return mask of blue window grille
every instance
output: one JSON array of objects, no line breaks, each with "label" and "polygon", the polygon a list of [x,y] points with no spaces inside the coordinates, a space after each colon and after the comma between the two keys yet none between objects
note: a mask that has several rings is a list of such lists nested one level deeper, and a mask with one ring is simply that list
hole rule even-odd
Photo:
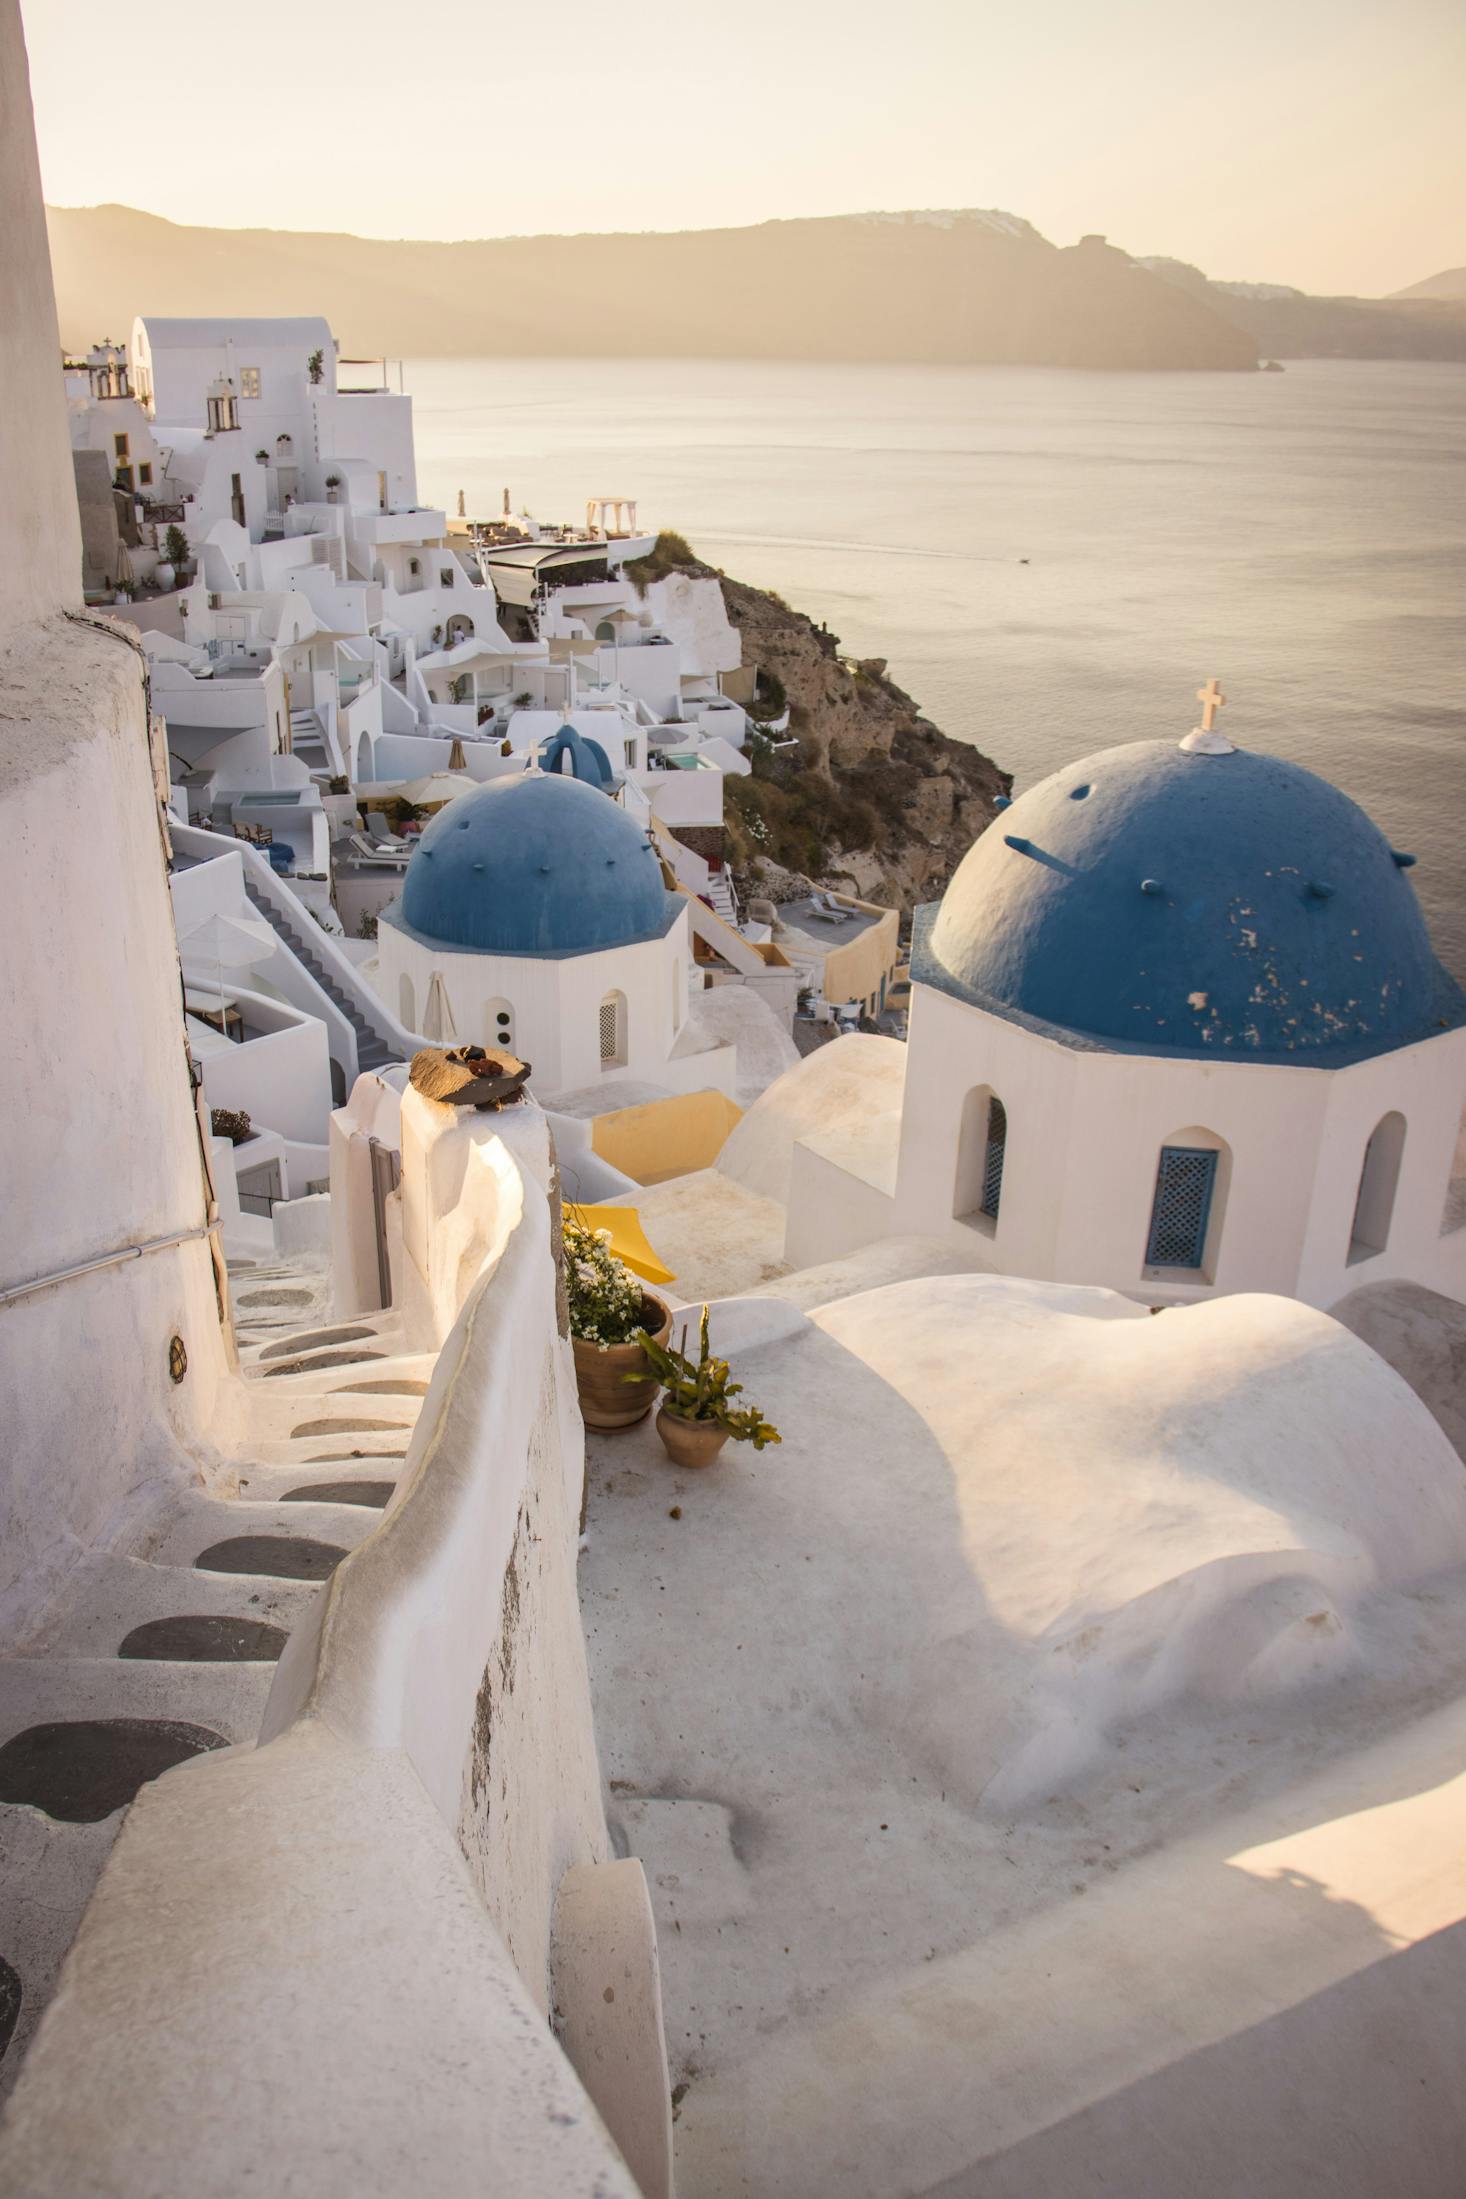
[{"label": "blue window grille", "polygon": [[1216,1150],[1164,1146],[1160,1155],[1146,1257],[1149,1266],[1199,1269],[1202,1265],[1218,1160]]},{"label": "blue window grille", "polygon": [[1006,1111],[1000,1099],[993,1097],[989,1103],[981,1196],[979,1210],[983,1215],[995,1220],[998,1215],[1001,1196],[1007,1129]]}]

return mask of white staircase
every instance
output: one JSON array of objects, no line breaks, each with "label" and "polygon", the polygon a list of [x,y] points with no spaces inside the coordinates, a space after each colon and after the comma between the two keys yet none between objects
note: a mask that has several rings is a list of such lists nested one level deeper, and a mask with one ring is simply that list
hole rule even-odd
[{"label": "white staircase", "polygon": [[285,1639],[343,1558],[372,1532],[395,1487],[434,1364],[433,1355],[406,1351],[399,1321],[390,1310],[324,1324],[328,1282],[320,1268],[244,1266],[231,1276],[250,1432],[244,1452],[204,1482],[166,1487],[124,1551],[94,1550],[80,1558],[63,1593],[27,1639],[0,1661],[0,1844],[8,1860],[0,1885],[0,2093],[12,2081],[129,1803],[143,1783],[195,1755],[254,1740]]}]

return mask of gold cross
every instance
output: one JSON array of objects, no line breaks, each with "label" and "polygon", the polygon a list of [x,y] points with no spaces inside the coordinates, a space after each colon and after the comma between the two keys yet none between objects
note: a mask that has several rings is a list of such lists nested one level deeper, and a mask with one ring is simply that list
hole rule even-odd
[{"label": "gold cross", "polygon": [[1203,705],[1202,730],[1209,732],[1213,730],[1217,711],[1228,700],[1221,692],[1217,680],[1213,676],[1195,696]]}]

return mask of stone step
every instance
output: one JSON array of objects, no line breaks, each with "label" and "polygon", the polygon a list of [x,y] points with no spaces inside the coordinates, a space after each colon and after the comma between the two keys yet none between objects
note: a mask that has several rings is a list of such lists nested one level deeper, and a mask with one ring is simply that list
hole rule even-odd
[{"label": "stone step", "polygon": [[[393,1488],[403,1469],[404,1459],[394,1456],[374,1457],[319,1460],[298,1457],[285,1462],[256,1462],[247,1469],[248,1482],[242,1481],[241,1494],[252,1502],[291,1505],[293,1519],[298,1517],[305,1490],[314,1490],[313,1502],[361,1504],[367,1500],[344,1493],[354,1484]],[[339,1496],[324,1494],[327,1489],[342,1491]]]},{"label": "stone step", "polygon": [[13,2027],[0,2067],[0,2090],[11,2081],[54,1988],[60,1967],[129,1805],[142,1784],[173,1767],[256,1737],[274,1674],[273,1662],[208,1663],[62,1657],[0,1662],[0,1934]]},{"label": "stone step", "polygon": [[311,1482],[285,1492],[283,1502],[329,1501],[355,1505],[366,1509],[383,1510],[389,1505],[396,1487],[395,1480],[373,1480],[362,1478],[331,1482]]},{"label": "stone step", "polygon": [[31,1807],[0,1804],[0,1850],[5,1862],[0,1877],[0,1946],[9,1975],[6,2002],[12,2028],[0,2062],[0,2098],[14,2080],[29,2042],[51,1996],[68,1947],[116,1836],[120,1820],[114,1815],[93,1823],[68,1823],[56,1820]]},{"label": "stone step", "polygon": [[[298,1353],[289,1348],[283,1356],[268,1359],[263,1353],[288,1340],[267,1333],[252,1343],[240,1338],[240,1369],[247,1382],[245,1401],[249,1427],[274,1432],[296,1417],[312,1398],[321,1400],[323,1410],[334,1409],[343,1395],[357,1401],[345,1409],[378,1411],[384,1400],[391,1400],[394,1416],[401,1406],[417,1407],[421,1392],[397,1390],[358,1391],[345,1386],[369,1380],[386,1383],[430,1380],[432,1356],[398,1349],[398,1339],[384,1338],[380,1346],[359,1345]],[[371,1405],[359,1404],[362,1398],[377,1400]]]},{"label": "stone step", "polygon": [[[311,1603],[316,1589],[306,1583],[200,1574],[191,1566],[153,1564],[134,1557],[97,1552],[77,1563],[63,1596],[48,1612],[43,1626],[21,1648],[26,1659],[47,1655],[94,1658],[117,1657],[126,1638],[140,1626],[182,1615],[270,1625],[287,1634]],[[324,1472],[309,1465],[281,1469],[287,1487]]]},{"label": "stone step", "polygon": [[262,1468],[302,1470],[324,1465],[370,1463],[377,1467],[389,1459],[399,1471],[413,1433],[412,1426],[393,1423],[374,1430],[328,1431],[300,1438],[252,1437],[250,1446],[251,1462],[240,1469],[244,1485],[239,1493],[249,1498],[256,1476]]},{"label": "stone step", "polygon": [[278,1379],[385,1360],[388,1355],[378,1350],[357,1348],[344,1348],[310,1353],[301,1356],[283,1359],[273,1365],[264,1366],[260,1371],[265,1378]]},{"label": "stone step", "polygon": [[[207,1664],[102,1658],[46,1657],[0,1660],[0,1751],[34,1729],[121,1721],[149,1725],[181,1723],[218,1737],[216,1746],[255,1739],[273,1677],[273,1666],[255,1663]],[[26,1775],[25,1756],[46,1756],[47,1749],[21,1751],[11,1748],[8,1771],[0,1764],[0,1800],[15,1806],[42,1806],[19,1791]],[[125,1733],[119,1737],[119,1754],[129,1762],[136,1753],[126,1746],[141,1737]]]},{"label": "stone step", "polygon": [[320,1579],[325,1575],[318,1565],[300,1572],[286,1545],[306,1541],[337,1553],[350,1550],[374,1529],[375,1517],[358,1506],[322,1503],[301,1504],[212,1497],[201,1492],[189,1492],[151,1531],[144,1554],[154,1562],[217,1572],[256,1573],[266,1577]]},{"label": "stone step", "polygon": [[[317,1537],[247,1531],[227,1537],[201,1551],[194,1563],[201,1572],[268,1577],[325,1583],[349,1552],[344,1543],[323,1541]],[[349,1510],[360,1511],[366,1508],[352,1505]]]}]

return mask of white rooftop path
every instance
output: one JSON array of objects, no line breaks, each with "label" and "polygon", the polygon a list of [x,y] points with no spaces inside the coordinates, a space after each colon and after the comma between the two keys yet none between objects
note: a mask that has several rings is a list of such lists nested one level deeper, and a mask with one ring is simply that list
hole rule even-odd
[{"label": "white rooftop path", "polygon": [[959,1275],[869,1291],[806,1317],[772,1297],[717,1308],[715,1338],[786,1439],[761,1455],[735,1449],[702,1475],[673,1470],[650,1426],[591,1440],[589,1536],[581,1577],[602,1756],[620,1841],[644,1861],[658,1916],[682,2199],[1036,2199],[1039,2194],[1292,2199],[1305,2192],[1459,2199],[1466,2164],[1457,2075],[1466,2033],[1466,1477],[1435,1423],[1389,1368],[1327,1318],[1286,1300],[1241,1297],[1155,1316],[1109,1294]]},{"label": "white rooftop path", "polygon": [[[85,1553],[34,1630],[0,1662],[0,1837],[7,1867],[0,1881],[0,1942],[21,1994],[18,2023],[0,2062],[0,2091],[12,2082],[137,1784],[175,1761],[255,1739],[281,1649],[341,1556],[373,1532],[391,1495],[434,1363],[433,1355],[403,1352],[400,1322],[389,1312],[334,1323],[324,1268],[305,1265],[240,1267],[231,1279],[246,1403],[241,1453],[213,1462],[207,1483],[162,1489],[123,1549]],[[16,1986],[0,1969],[0,2015],[9,2014]]]},{"label": "white rooftop path", "polygon": [[709,987],[694,996],[690,1014],[717,1043],[735,1043],[737,1050],[735,1100],[745,1110],[787,1070],[796,1067],[800,1058],[789,1031],[763,999],[744,985],[726,984]]},{"label": "white rooftop path", "polygon": [[713,1166],[642,1190],[635,1201],[643,1226],[662,1260],[675,1272],[677,1294],[687,1302],[740,1295],[776,1285],[789,1269],[784,1250],[796,1144],[824,1153],[868,1181],[889,1177],[906,1064],[906,1049],[898,1040],[854,1033],[793,1064],[754,1099],[726,1141]]}]

